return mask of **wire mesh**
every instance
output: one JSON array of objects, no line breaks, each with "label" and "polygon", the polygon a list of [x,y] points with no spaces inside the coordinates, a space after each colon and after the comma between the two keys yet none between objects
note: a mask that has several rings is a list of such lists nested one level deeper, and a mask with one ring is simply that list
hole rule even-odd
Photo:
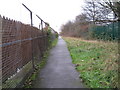
[{"label": "wire mesh", "polygon": [[[50,44],[49,43],[49,39],[53,40],[53,39],[57,38],[49,38],[49,36],[45,30],[41,30],[36,27],[33,27],[27,24],[24,24],[20,22],[8,19],[9,18],[1,17],[0,15],[0,64],[2,64],[0,68],[0,75],[2,80],[2,84],[3,88],[11,88],[15,87],[18,83],[19,82],[26,76],[29,71],[29,70],[33,69],[32,64],[36,65],[37,64],[42,60],[43,59],[41,59],[43,55],[48,48]],[[53,30],[52,34],[53,36],[57,34],[51,27],[52,32]],[[22,70],[26,65],[28,66],[26,70],[23,71]],[[23,72],[20,73],[22,74],[16,75],[21,71]],[[18,77],[13,80],[12,78],[13,78],[16,76]],[[32,59],[35,62],[31,63]],[[10,84],[6,85],[8,84],[4,84],[8,82]],[[28,63],[30,65],[27,65]]]},{"label": "wire mesh", "polygon": [[105,25],[101,25],[97,26],[91,28],[91,30],[93,33],[92,32],[93,36],[94,37],[98,39],[109,40],[118,40],[119,39],[119,35],[118,31],[120,30],[118,30],[120,26],[119,25],[120,22],[113,22],[111,23],[106,23]]}]

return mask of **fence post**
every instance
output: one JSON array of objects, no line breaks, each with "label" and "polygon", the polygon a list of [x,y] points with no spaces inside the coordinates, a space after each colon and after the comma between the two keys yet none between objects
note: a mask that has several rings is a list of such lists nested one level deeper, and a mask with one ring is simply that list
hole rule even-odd
[{"label": "fence post", "polygon": [[41,19],[38,15],[36,15],[41,21],[41,25],[43,37],[43,41],[45,48],[44,46],[44,50],[46,50],[46,41],[44,37],[45,37],[44,34],[45,36],[43,29],[43,21],[46,25],[46,22]]},{"label": "fence post", "polygon": [[115,25],[113,21],[113,28],[112,27],[113,33],[113,41],[115,38],[115,26],[114,25]]},{"label": "fence post", "polygon": [[[44,37],[43,26],[43,20],[41,18],[41,23],[42,35],[42,39],[44,45]],[[44,49],[44,47],[42,51],[42,57],[43,55],[44,50],[43,52]]]},{"label": "fence post", "polygon": [[33,49],[34,48],[33,43],[32,30],[33,23],[32,16],[32,12],[30,12],[31,24],[31,39],[32,37],[31,42],[32,55],[32,62],[33,70],[35,67],[34,62]]},{"label": "fence post", "polygon": [[33,55],[33,44],[32,31],[33,22],[32,17],[32,12],[28,7],[23,4],[22,4],[30,13],[31,26],[31,44],[32,56],[32,62],[33,70],[35,68]]},{"label": "fence post", "polygon": [[2,89],[2,18],[0,14],[0,90]]}]

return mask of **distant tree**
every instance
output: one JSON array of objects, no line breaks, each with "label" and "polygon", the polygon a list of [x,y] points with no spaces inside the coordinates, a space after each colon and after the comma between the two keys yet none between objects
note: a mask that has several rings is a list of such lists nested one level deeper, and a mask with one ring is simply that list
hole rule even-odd
[{"label": "distant tree", "polygon": [[67,23],[61,26],[62,35],[71,36],[73,36],[74,32],[73,34],[74,30],[74,23],[70,21],[67,22]]},{"label": "distant tree", "polygon": [[88,31],[89,21],[89,19],[85,13],[83,13],[81,14],[77,16],[76,16],[74,24],[74,29],[76,33],[75,33],[77,37],[85,37]]},{"label": "distant tree", "polygon": [[75,22],[75,23],[79,23],[84,24],[90,21],[89,20],[89,19],[85,13],[83,13],[81,14],[77,16],[76,15]]},{"label": "distant tree", "polygon": [[86,2],[86,6],[84,7],[83,8],[85,12],[87,15],[87,16],[91,22],[92,21],[95,25],[95,21],[97,18],[97,14],[98,12],[96,2],[95,4],[94,0],[86,0],[85,4]]},{"label": "distant tree", "polygon": [[86,35],[88,31],[89,21],[87,16],[85,16],[87,15],[83,13],[77,16],[76,17],[74,22],[69,21],[64,25],[61,26],[62,33],[60,34],[67,36],[80,37],[84,37],[88,35]]},{"label": "distant tree", "polygon": [[[120,1],[118,2],[113,2],[113,0],[98,0],[100,1],[96,0],[86,0],[85,4],[86,2],[86,4],[83,8],[84,12],[81,14],[77,16],[76,17],[74,21],[75,22],[69,21],[65,24],[61,26],[62,34],[62,35],[71,36],[85,38],[85,39],[88,38],[88,39],[90,38],[92,33],[94,33],[91,30],[92,27],[95,26],[108,24],[109,20],[111,23],[111,17],[112,17],[112,19],[114,15],[117,20],[118,19],[119,22],[120,20]],[[114,14],[113,16],[108,16],[112,14],[113,14]]]}]

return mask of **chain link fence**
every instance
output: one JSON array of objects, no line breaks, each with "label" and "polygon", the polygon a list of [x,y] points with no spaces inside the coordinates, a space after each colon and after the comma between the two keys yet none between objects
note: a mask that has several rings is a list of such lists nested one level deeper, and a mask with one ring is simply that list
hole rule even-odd
[{"label": "chain link fence", "polygon": [[119,40],[119,26],[120,28],[119,24],[120,26],[120,22],[107,22],[105,23],[103,24],[105,25],[99,25],[93,26],[90,30],[91,33],[93,38],[105,40]]},{"label": "chain link fence", "polygon": [[[1,17],[0,15],[0,80],[2,81],[0,87],[7,88],[15,88],[28,74],[28,73],[32,72],[36,65],[41,61],[44,54],[50,45],[49,39],[51,41],[55,39],[57,35],[57,31],[56,33],[52,28],[50,28],[51,32],[51,36],[50,37],[47,31],[48,30],[43,30],[46,28],[42,26],[44,25],[42,24],[40,24],[40,26],[41,28],[34,27],[27,24],[24,24],[20,22],[8,19],[9,18]],[[42,21],[41,22],[45,24],[47,24]]]}]

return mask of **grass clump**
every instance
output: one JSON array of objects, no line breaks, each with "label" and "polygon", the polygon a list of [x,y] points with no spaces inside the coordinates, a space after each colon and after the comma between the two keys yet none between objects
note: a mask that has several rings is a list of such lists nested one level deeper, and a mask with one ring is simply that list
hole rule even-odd
[{"label": "grass clump", "polygon": [[70,52],[71,56],[73,60],[72,62],[76,65],[76,70],[80,72],[80,77],[87,86],[91,88],[118,88],[118,47],[117,43],[113,42],[94,41],[90,41],[84,40],[77,38],[64,37],[64,40],[67,42],[68,48]]}]

